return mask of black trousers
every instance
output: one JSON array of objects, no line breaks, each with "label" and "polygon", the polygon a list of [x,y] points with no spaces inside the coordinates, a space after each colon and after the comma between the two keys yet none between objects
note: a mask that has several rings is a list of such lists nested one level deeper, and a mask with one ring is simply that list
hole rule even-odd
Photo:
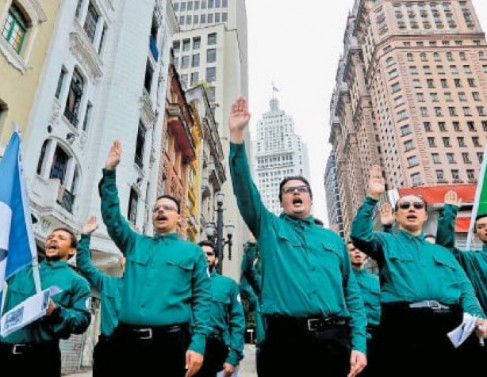
[{"label": "black trousers", "polygon": [[222,338],[218,336],[209,336],[207,339],[205,351],[203,364],[201,368],[195,376],[200,377],[216,377],[217,373],[223,369],[223,365],[228,355],[229,349],[225,344]]},{"label": "black trousers", "polygon": [[113,335],[113,339],[118,355],[118,361],[120,370],[124,373],[120,375],[151,376],[184,377],[186,372],[185,367],[186,361],[185,356],[191,340],[189,328],[189,324],[177,324],[168,326],[152,327],[134,326],[120,323],[115,330]]},{"label": "black trousers", "polygon": [[478,372],[485,369],[485,361],[487,361],[487,344],[484,346],[479,345],[479,339],[474,332],[470,336],[458,349],[458,353],[463,370],[463,375],[468,376],[478,376]]},{"label": "black trousers", "polygon": [[367,332],[368,336],[367,341],[367,365],[364,369],[360,374],[360,377],[377,377],[377,349],[378,345],[376,340],[377,326],[367,326]]},{"label": "black trousers", "polygon": [[463,309],[459,306],[452,306],[451,310],[437,311],[428,308],[422,309],[410,309],[407,303],[382,304],[381,323],[378,330],[376,338],[378,349],[377,359],[378,377],[388,377],[393,376],[398,377],[467,376],[459,370],[460,362],[458,353],[446,334],[459,325],[463,318]]},{"label": "black trousers", "polygon": [[350,356],[351,350],[349,329],[348,325],[330,325],[315,331],[310,331],[305,327],[291,320],[276,319],[270,316],[266,318],[267,323],[265,340],[259,346],[259,377],[294,376],[346,377],[350,370]]},{"label": "black trousers", "polygon": [[108,337],[104,335],[100,335],[94,348],[93,357],[93,369],[92,367],[93,377],[115,377],[120,376],[121,370],[119,369],[120,357],[118,354],[117,345],[115,341],[114,343],[113,337]]},{"label": "black trousers", "polygon": [[10,373],[16,376],[23,377],[40,375],[48,377],[61,377],[61,355],[58,342],[51,342],[32,345],[13,345],[5,343],[0,343],[0,366],[2,369],[2,375]]}]

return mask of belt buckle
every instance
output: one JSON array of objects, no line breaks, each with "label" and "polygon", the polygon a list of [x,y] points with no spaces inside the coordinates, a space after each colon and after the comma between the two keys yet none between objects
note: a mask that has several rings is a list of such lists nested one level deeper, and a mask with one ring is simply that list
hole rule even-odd
[{"label": "belt buckle", "polygon": [[12,354],[16,355],[20,355],[24,354],[27,347],[25,344],[14,344],[12,348]]},{"label": "belt buckle", "polygon": [[144,340],[148,340],[153,338],[153,332],[152,328],[144,328],[140,329],[137,329],[136,332],[139,333],[139,339]]},{"label": "belt buckle", "polygon": [[317,318],[313,318],[311,319],[307,319],[307,330],[311,332],[320,330],[321,325],[320,327],[321,320]]},{"label": "belt buckle", "polygon": [[440,310],[442,309],[442,305],[437,301],[433,300],[433,301],[428,300],[427,302],[427,306],[431,309],[434,310]]}]

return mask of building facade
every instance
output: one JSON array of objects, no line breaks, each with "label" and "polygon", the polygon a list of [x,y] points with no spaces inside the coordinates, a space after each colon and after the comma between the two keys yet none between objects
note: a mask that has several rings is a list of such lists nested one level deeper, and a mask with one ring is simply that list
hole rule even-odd
[{"label": "building facade", "polygon": [[294,119],[279,108],[279,102],[277,98],[273,97],[269,102],[270,108],[258,121],[256,127],[257,138],[253,142],[253,174],[263,202],[267,209],[278,216],[282,211],[279,199],[279,184],[286,177],[300,175],[309,179],[309,163],[306,145],[302,142],[301,137],[295,134],[294,129]]},{"label": "building facade", "polygon": [[332,117],[338,118],[331,129],[333,145],[336,150],[337,176],[343,213],[344,231],[348,234],[350,223],[366,192],[369,167],[376,162],[383,167],[388,189],[468,183],[477,183],[487,128],[487,44],[471,1],[434,2],[430,1],[399,1],[357,0],[347,22],[344,52],[339,64],[334,100],[336,104]]},{"label": "building facade", "polygon": [[[245,0],[199,0],[195,1],[175,0],[173,6],[181,31],[173,36],[174,65],[179,73],[183,87],[190,88],[199,84],[204,83],[211,104],[223,149],[224,157],[225,176],[229,176],[227,159],[229,152],[229,141],[228,118],[234,99],[241,95],[247,96],[248,92],[247,43],[247,24]],[[248,230],[239,213],[230,180],[228,180],[222,185],[221,190],[224,194],[224,222],[235,224],[236,228],[233,236],[234,256],[230,261],[225,256],[224,267],[224,273],[238,279],[240,264],[240,256],[243,251],[243,245],[249,236]],[[247,150],[250,156],[250,137],[247,130],[245,137]],[[211,210],[212,217],[211,222],[216,222],[216,211]],[[218,205],[214,201],[211,206],[216,209]]]}]

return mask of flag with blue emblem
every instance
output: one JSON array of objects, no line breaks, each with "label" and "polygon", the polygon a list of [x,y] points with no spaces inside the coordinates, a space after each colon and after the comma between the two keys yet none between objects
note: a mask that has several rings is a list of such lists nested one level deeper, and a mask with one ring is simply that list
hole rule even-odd
[{"label": "flag with blue emblem", "polygon": [[36,248],[32,228],[30,208],[23,174],[21,156],[21,138],[19,132],[15,130],[0,162],[0,302],[5,281],[25,266],[31,264],[36,256]]}]

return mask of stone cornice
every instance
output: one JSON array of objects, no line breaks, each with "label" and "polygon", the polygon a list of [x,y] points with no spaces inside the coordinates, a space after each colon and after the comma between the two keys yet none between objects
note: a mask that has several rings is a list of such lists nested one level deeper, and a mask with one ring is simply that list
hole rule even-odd
[{"label": "stone cornice", "polygon": [[102,68],[102,63],[99,57],[78,21],[75,19],[74,26],[75,24],[74,32],[70,32],[70,49],[73,54],[81,64],[83,68],[85,68],[90,76],[94,81],[98,81],[101,77],[103,73]]}]

